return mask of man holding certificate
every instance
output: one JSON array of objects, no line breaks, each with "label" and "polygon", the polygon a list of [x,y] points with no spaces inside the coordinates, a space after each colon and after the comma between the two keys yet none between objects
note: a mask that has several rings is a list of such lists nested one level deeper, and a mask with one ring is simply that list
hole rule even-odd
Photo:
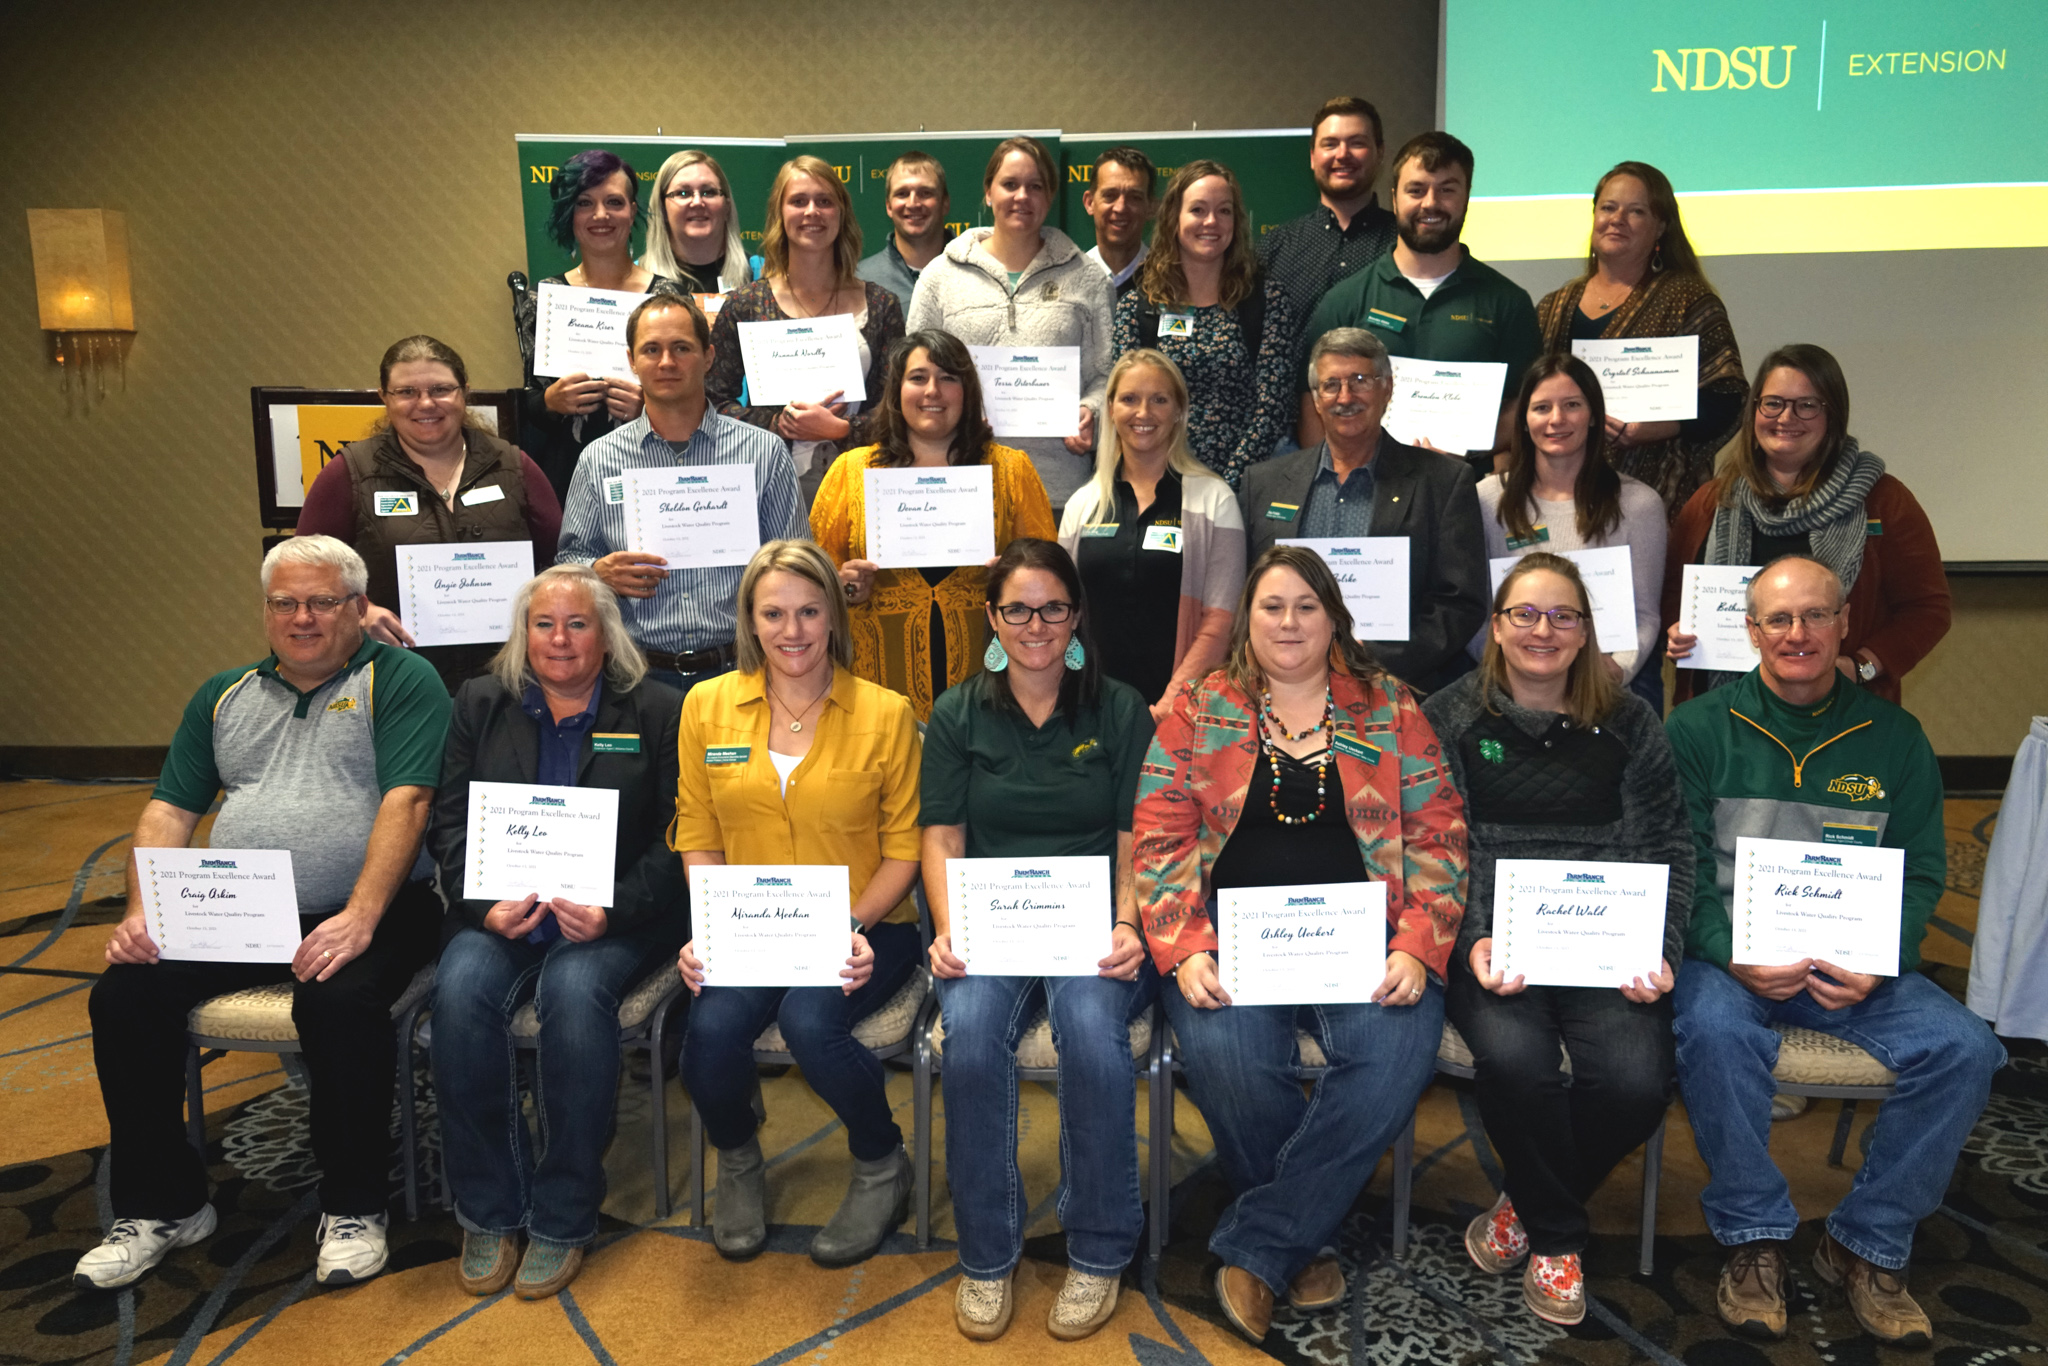
[{"label": "man holding certificate", "polygon": [[189,704],[133,838],[137,851],[186,848],[217,793],[226,793],[207,840],[213,849],[289,851],[302,940],[269,962],[193,961],[178,954],[179,924],[153,920],[164,943],[151,933],[135,865],[131,863],[127,914],[107,943],[107,968],[90,993],[94,1056],[110,1130],[112,1229],[77,1265],[73,1280],[85,1288],[113,1289],[132,1284],[174,1249],[201,1241],[216,1228],[203,1159],[187,1142],[183,1112],[188,1012],[214,995],[295,980],[293,1017],[311,1084],[311,1148],[320,1167],[317,1280],[349,1285],[375,1275],[386,1266],[394,1044],[390,1008],[434,951],[437,909],[429,867],[419,868],[420,842],[440,768],[450,702],[433,669],[415,654],[364,637],[366,567],[354,550],[327,536],[299,536],[268,552],[261,571],[269,658],[208,679]]},{"label": "man holding certificate", "polygon": [[[1329,1308],[1346,1292],[1337,1258],[1322,1254],[1383,1151],[1401,1131],[1432,1074],[1443,1021],[1442,981],[1464,908],[1467,828],[1435,735],[1408,688],[1384,672],[1354,636],[1338,582],[1313,550],[1279,545],[1252,566],[1223,669],[1178,694],[1146,757],[1135,816],[1138,899],[1155,964],[1175,980],[1163,993],[1190,1083],[1237,1197],[1209,1241],[1223,1263],[1215,1289],[1226,1316],[1254,1343],[1264,1338],[1278,1294],[1298,1309]],[[1217,894],[1239,889],[1271,900],[1331,903],[1332,885],[1371,881],[1384,894],[1384,954],[1359,967],[1343,936],[1219,934]],[[1219,973],[1219,953],[1277,989],[1289,974],[1271,968],[1285,957],[1301,964],[1289,1005],[1233,1005]],[[1310,1105],[1294,1073],[1297,1026],[1314,1030],[1329,1064]]]},{"label": "man holding certificate", "polygon": [[[1470,891],[1447,991],[1447,1012],[1475,1056],[1475,1099],[1505,1173],[1502,1195],[1465,1233],[1467,1252],[1482,1270],[1499,1275],[1526,1261],[1521,1283],[1525,1305],[1539,1317],[1562,1325],[1582,1322],[1587,1308],[1581,1260],[1590,1236],[1586,1202],[1618,1163],[1657,1129],[1668,1104],[1672,1072],[1670,992],[1691,902],[1694,850],[1663,727],[1649,705],[1622,690],[1603,661],[1588,592],[1572,560],[1535,550],[1510,569],[1498,592],[1481,668],[1424,703],[1465,801],[1471,841]],[[1570,1074],[1559,1068],[1560,1047],[1570,1054]]]},{"label": "man holding certificate", "polygon": [[[494,1294],[511,1283],[520,1299],[545,1298],[571,1282],[596,1231],[619,1072],[618,1005],[633,985],[667,962],[687,935],[682,866],[665,838],[674,812],[680,694],[645,677],[645,662],[627,634],[613,593],[584,565],[556,565],[524,585],[514,602],[514,626],[489,675],[466,684],[458,695],[428,838],[448,901],[447,941],[438,971],[432,1047],[449,1183],[464,1232],[459,1278],[471,1294]],[[513,1018],[529,1001],[537,1007],[540,1150],[529,1143],[514,1059]],[[585,791],[610,798],[612,820],[576,804]],[[474,799],[483,790],[504,794],[513,817]],[[585,884],[610,887],[609,895],[564,894]]]},{"label": "man holding certificate", "polygon": [[[805,535],[804,510],[788,448],[779,437],[709,409],[705,391],[705,371],[712,357],[710,325],[693,299],[658,292],[632,312],[626,325],[633,367],[645,398],[645,413],[590,446],[576,468],[564,514],[558,560],[589,565],[619,597],[628,631],[647,659],[652,677],[683,690],[734,667],[736,622],[733,607],[745,558],[731,553],[734,538],[759,542]],[[730,496],[662,498],[655,484],[696,478],[719,482],[731,469],[738,466],[750,472],[755,514],[751,521],[734,523]],[[720,554],[701,554],[714,539]],[[651,505],[651,516],[628,516]]]},{"label": "man holding certificate", "polygon": [[1374,656],[1388,672],[1417,688],[1433,691],[1470,669],[1463,650],[1485,621],[1488,577],[1473,480],[1463,466],[1394,439],[1381,425],[1392,393],[1391,365],[1381,337],[1360,327],[1343,327],[1317,337],[1309,351],[1311,398],[1322,419],[1322,439],[1314,446],[1252,465],[1243,476],[1239,500],[1250,559],[1256,560],[1279,540],[1302,540],[1323,554],[1367,538],[1405,542],[1408,565],[1405,633],[1368,631]]},{"label": "man holding certificate", "polygon": [[[1912,715],[1846,680],[1835,667],[1850,624],[1841,581],[1820,560],[1787,555],[1764,566],[1748,586],[1748,624],[1761,661],[1756,670],[1673,711],[1668,727],[1698,849],[1695,900],[1674,999],[1678,1077],[1710,1181],[1701,1198],[1710,1232],[1732,1249],[1717,1293],[1720,1317],[1739,1333],[1776,1339],[1787,1332],[1787,1247],[1800,1222],[1784,1177],[1772,1163],[1767,1147],[1779,1022],[1849,1039],[1899,1075],[1849,1194],[1828,1217],[1813,1265],[1823,1283],[1843,1287],[1864,1330],[1894,1346],[1926,1346],[1931,1322],[1907,1292],[1905,1272],[1917,1223],[1941,1205],[1958,1153],[1976,1121],[2005,1052],[1983,1022],[1916,969],[1925,928],[1946,881],[1942,782],[1933,750]],[[1902,851],[1903,876],[1856,869],[1880,851]],[[1895,965],[1889,972],[1852,971],[1838,963],[1842,948]]]},{"label": "man holding certificate", "polygon": [[1046,540],[1019,539],[989,573],[986,612],[994,637],[983,671],[940,698],[926,733],[922,772],[923,863],[935,938],[928,954],[943,1009],[947,1174],[954,1202],[963,1277],[956,1295],[956,1325],[969,1339],[992,1340],[1008,1327],[1028,1216],[1017,1163],[1017,1047],[1042,991],[1058,1049],[1063,1194],[1059,1209],[1071,1265],[1047,1326],[1053,1337],[1072,1341],[1096,1332],[1114,1314],[1120,1273],[1135,1254],[1143,1227],[1128,1024],[1151,1005],[1157,979],[1146,959],[1131,882],[1133,800],[1152,727],[1145,699],[1128,685],[1100,674],[1079,574],[1065,550]]}]

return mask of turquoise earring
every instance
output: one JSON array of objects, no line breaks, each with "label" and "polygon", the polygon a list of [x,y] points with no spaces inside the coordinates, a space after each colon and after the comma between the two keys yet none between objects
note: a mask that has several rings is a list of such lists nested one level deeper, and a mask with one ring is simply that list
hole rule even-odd
[{"label": "turquoise earring", "polygon": [[985,650],[983,660],[985,668],[991,672],[1002,672],[1008,668],[1010,660],[999,638],[992,635]]},{"label": "turquoise earring", "polygon": [[1084,667],[1086,660],[1086,650],[1076,635],[1071,638],[1063,656],[1064,665],[1068,671],[1079,671]]}]

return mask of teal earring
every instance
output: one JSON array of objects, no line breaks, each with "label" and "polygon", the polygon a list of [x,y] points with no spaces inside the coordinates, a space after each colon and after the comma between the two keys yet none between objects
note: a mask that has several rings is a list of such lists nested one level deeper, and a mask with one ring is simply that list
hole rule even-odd
[{"label": "teal earring", "polygon": [[1010,660],[999,638],[992,635],[984,652],[983,660],[985,668],[991,672],[1002,672],[1008,668]]},{"label": "teal earring", "polygon": [[1086,660],[1085,649],[1077,636],[1071,638],[1063,656],[1064,665],[1068,671],[1079,671],[1084,667]]}]

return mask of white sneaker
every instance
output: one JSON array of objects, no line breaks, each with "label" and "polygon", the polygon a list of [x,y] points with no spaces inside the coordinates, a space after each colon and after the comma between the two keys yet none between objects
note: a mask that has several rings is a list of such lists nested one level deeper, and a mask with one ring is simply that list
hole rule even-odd
[{"label": "white sneaker", "polygon": [[165,1258],[171,1250],[198,1242],[212,1234],[217,1226],[216,1212],[209,1203],[182,1221],[118,1218],[100,1244],[83,1255],[76,1265],[72,1281],[80,1288],[117,1289],[132,1284]]},{"label": "white sneaker", "polygon": [[346,1285],[368,1280],[383,1270],[388,1260],[387,1214],[379,1213],[370,1215],[322,1215],[315,1232],[319,1247],[315,1279],[322,1285]]}]

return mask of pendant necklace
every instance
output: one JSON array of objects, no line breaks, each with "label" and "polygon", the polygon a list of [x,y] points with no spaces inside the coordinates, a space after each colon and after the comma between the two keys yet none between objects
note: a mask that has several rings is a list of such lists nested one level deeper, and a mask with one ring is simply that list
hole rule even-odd
[{"label": "pendant necklace", "polygon": [[[803,717],[814,707],[818,706],[831,691],[829,687],[801,710],[795,713],[795,718],[789,722],[788,729],[792,732],[801,732],[803,728]],[[771,684],[768,690],[773,698],[783,706],[786,712],[790,710],[788,705],[774,689]]]}]

